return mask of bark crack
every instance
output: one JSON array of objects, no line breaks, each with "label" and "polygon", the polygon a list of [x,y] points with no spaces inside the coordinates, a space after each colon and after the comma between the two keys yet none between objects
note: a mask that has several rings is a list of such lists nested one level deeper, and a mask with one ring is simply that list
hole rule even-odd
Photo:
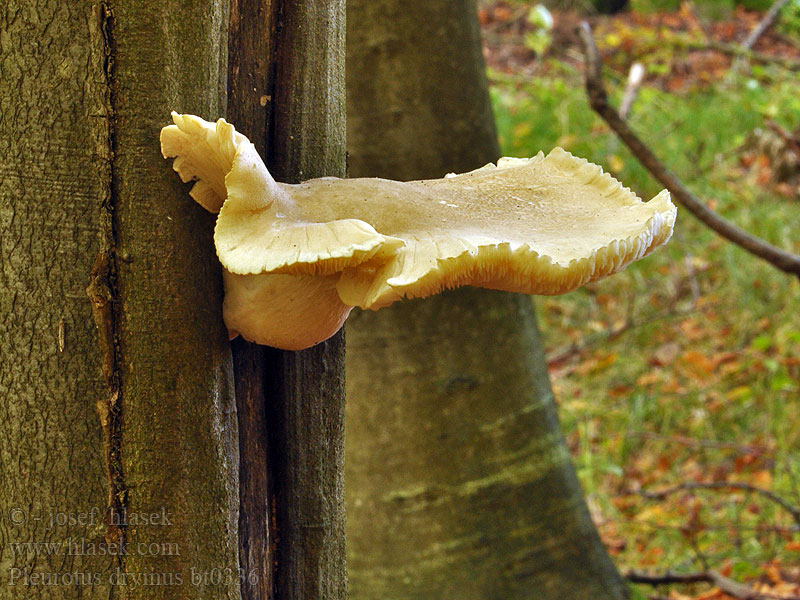
[{"label": "bark crack", "polygon": [[[108,485],[108,504],[105,519],[107,543],[126,547],[125,514],[127,503],[127,491],[121,459],[122,416],[121,409],[122,385],[122,362],[120,344],[120,304],[118,284],[118,228],[116,202],[118,195],[115,168],[116,139],[115,124],[115,52],[113,12],[109,3],[101,2],[94,7],[102,45],[102,67],[105,89],[106,157],[106,194],[101,206],[103,229],[100,242],[100,247],[86,292],[89,298],[98,336],[102,359],[102,371],[108,390],[106,397],[98,401],[97,409],[104,434],[104,452]],[[125,552],[116,555],[119,567]]]}]

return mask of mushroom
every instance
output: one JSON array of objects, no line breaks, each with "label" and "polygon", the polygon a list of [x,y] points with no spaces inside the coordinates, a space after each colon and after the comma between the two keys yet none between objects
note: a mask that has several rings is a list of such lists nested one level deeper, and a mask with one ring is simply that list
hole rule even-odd
[{"label": "mushroom", "polygon": [[275,182],[251,142],[222,119],[213,124],[195,116],[172,113],[174,124],[161,130],[161,149],[165,158],[176,157],[173,166],[183,181],[197,180],[189,194],[206,209],[218,214],[214,236],[217,253],[224,268],[225,298],[222,312],[231,337],[239,334],[251,341],[290,350],[304,349],[331,337],[342,325],[353,307],[375,310],[402,299],[430,296],[444,289],[466,285],[531,294],[559,295],[618,271],[670,240],[677,212],[666,189],[646,203],[600,168],[559,148],[529,159],[505,158],[468,173],[447,175],[444,179],[402,182],[376,178],[344,179],[325,177],[294,185]]}]

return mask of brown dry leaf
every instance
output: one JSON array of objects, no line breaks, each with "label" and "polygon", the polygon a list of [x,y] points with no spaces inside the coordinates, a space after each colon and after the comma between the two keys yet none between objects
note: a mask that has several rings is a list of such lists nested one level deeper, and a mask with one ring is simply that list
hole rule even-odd
[{"label": "brown dry leaf", "polygon": [[506,6],[500,5],[495,7],[493,13],[493,17],[495,21],[506,22],[510,20],[512,16],[512,12],[510,8]]},{"label": "brown dry leaf", "polygon": [[576,373],[580,375],[586,375],[604,370],[613,365],[617,358],[617,353],[604,353],[600,352],[594,357],[580,364],[575,370]]},{"label": "brown dry leaf", "polygon": [[711,358],[715,369],[722,364],[729,363],[733,361],[737,361],[739,358],[739,354],[729,351],[725,351],[714,354]]},{"label": "brown dry leaf", "polygon": [[634,390],[633,386],[625,384],[621,384],[613,387],[609,390],[608,395],[613,398],[625,397],[631,394]]},{"label": "brown dry leaf", "polygon": [[775,191],[782,196],[786,198],[795,198],[798,194],[798,189],[794,186],[787,182],[780,182],[775,185]]},{"label": "brown dry leaf", "polygon": [[639,376],[636,381],[637,386],[646,386],[658,383],[662,380],[662,374],[660,370],[653,370]]},{"label": "brown dry leaf", "polygon": [[714,371],[715,363],[704,354],[695,350],[690,350],[683,353],[680,359],[696,373],[700,375],[709,374]]},{"label": "brown dry leaf", "polygon": [[687,339],[692,341],[700,339],[706,336],[706,331],[699,320],[699,319],[691,317],[680,322],[678,326],[680,330]]},{"label": "brown dry leaf", "polygon": [[766,576],[773,584],[777,584],[782,583],[783,578],[782,577],[778,565],[774,564],[766,565],[764,572]]},{"label": "brown dry leaf", "polygon": [[681,385],[676,381],[672,380],[664,383],[661,387],[661,392],[667,394],[685,394],[687,391],[686,387]]},{"label": "brown dry leaf", "polygon": [[752,484],[763,488],[768,489],[771,487],[773,479],[772,473],[768,470],[761,470],[752,474]]},{"label": "brown dry leaf", "polygon": [[673,362],[680,352],[681,348],[677,342],[668,342],[658,347],[653,353],[649,363],[658,366],[666,366],[672,364]]},{"label": "brown dry leaf", "polygon": [[730,597],[719,589],[715,587],[710,590],[709,592],[703,593],[697,596],[693,597],[693,600],[718,600],[727,599]]}]

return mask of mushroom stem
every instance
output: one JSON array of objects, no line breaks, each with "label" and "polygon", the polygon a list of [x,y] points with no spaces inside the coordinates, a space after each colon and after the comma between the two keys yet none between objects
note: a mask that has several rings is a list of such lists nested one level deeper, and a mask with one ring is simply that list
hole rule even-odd
[{"label": "mushroom stem", "polygon": [[249,341],[288,350],[301,350],[312,346],[329,338],[341,328],[353,307],[343,304],[336,291],[336,276],[319,277],[304,275],[263,274],[257,275],[238,275],[223,269],[225,296],[223,307],[223,316],[231,339],[240,334]]}]

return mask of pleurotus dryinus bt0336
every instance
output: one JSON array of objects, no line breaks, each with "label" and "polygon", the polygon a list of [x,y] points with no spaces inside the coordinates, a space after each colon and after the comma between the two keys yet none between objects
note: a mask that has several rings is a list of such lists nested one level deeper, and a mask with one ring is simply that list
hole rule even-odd
[{"label": "pleurotus dryinus bt0336", "polygon": [[474,171],[437,180],[402,182],[373,178],[349,179],[321,178],[294,185],[275,183],[251,142],[222,119],[215,124],[191,115],[173,114],[174,124],[161,130],[162,154],[175,159],[174,167],[183,181],[198,180],[189,194],[206,209],[218,214],[214,237],[217,253],[224,268],[225,296],[223,315],[230,333],[258,343],[293,350],[307,348],[332,336],[342,325],[353,307],[378,309],[403,298],[424,297],[452,287],[467,285],[532,294],[561,294],[616,272],[665,243],[671,236],[677,212],[666,189],[646,204],[599,167],[559,149],[527,159],[505,158]]}]

